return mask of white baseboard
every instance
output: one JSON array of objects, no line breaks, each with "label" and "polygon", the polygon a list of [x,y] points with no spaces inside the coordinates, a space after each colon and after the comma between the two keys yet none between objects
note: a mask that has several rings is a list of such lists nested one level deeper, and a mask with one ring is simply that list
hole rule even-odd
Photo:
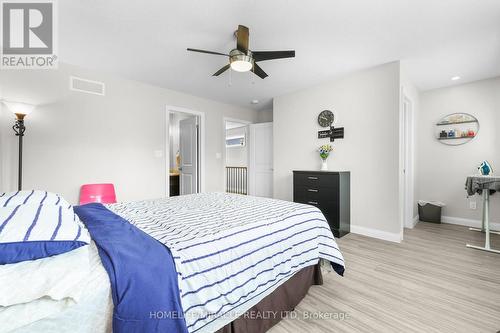
[{"label": "white baseboard", "polygon": [[[478,228],[481,228],[482,224],[483,223],[479,220],[461,218],[446,216],[442,216],[441,220],[443,224],[444,223],[459,225]],[[491,230],[500,230],[500,223],[492,222],[490,221],[489,225]]]},{"label": "white baseboard", "polygon": [[413,229],[417,223],[418,223],[419,219],[418,215],[414,217],[412,221],[411,221],[409,225],[405,225],[405,228]]},{"label": "white baseboard", "polygon": [[353,233],[388,241],[400,243],[401,242],[401,238],[400,233],[392,233],[369,228],[353,225],[350,226],[350,231]]}]

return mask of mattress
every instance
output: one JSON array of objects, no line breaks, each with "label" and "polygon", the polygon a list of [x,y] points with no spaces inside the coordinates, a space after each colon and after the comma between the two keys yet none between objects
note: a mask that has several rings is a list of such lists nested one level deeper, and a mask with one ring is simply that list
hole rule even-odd
[{"label": "mattress", "polygon": [[339,274],[343,273],[343,259],[325,218],[319,209],[313,206],[278,200],[222,193],[205,193],[162,199],[107,205],[108,208],[168,247],[173,256],[177,272],[184,318],[189,332],[213,332],[237,318],[268,295],[297,272],[306,267],[318,264],[320,260],[327,261]]}]

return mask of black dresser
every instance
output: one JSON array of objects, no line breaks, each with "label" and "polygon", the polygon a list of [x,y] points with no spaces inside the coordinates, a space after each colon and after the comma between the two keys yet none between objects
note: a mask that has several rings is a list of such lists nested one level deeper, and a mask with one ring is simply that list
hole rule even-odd
[{"label": "black dresser", "polygon": [[350,232],[350,172],[309,171],[293,171],[294,193],[294,202],[309,204],[318,207],[323,213],[327,219],[331,229],[335,237],[341,237]]}]

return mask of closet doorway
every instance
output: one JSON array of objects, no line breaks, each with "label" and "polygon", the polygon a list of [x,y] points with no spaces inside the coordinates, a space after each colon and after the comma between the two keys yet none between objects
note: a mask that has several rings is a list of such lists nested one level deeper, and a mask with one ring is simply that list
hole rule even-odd
[{"label": "closet doorway", "polygon": [[203,136],[204,114],[195,111],[177,107],[167,107],[167,154],[167,177],[166,192],[167,196],[187,195],[202,192],[204,176],[203,169],[204,165],[203,144]]}]

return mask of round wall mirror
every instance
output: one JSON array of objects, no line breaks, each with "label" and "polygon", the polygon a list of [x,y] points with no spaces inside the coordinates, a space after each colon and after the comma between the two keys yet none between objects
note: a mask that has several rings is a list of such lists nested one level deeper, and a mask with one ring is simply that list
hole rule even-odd
[{"label": "round wall mirror", "polygon": [[436,125],[437,139],[442,143],[448,145],[461,145],[467,143],[476,137],[479,131],[479,122],[474,116],[466,113],[454,113],[445,116],[439,120]]}]

